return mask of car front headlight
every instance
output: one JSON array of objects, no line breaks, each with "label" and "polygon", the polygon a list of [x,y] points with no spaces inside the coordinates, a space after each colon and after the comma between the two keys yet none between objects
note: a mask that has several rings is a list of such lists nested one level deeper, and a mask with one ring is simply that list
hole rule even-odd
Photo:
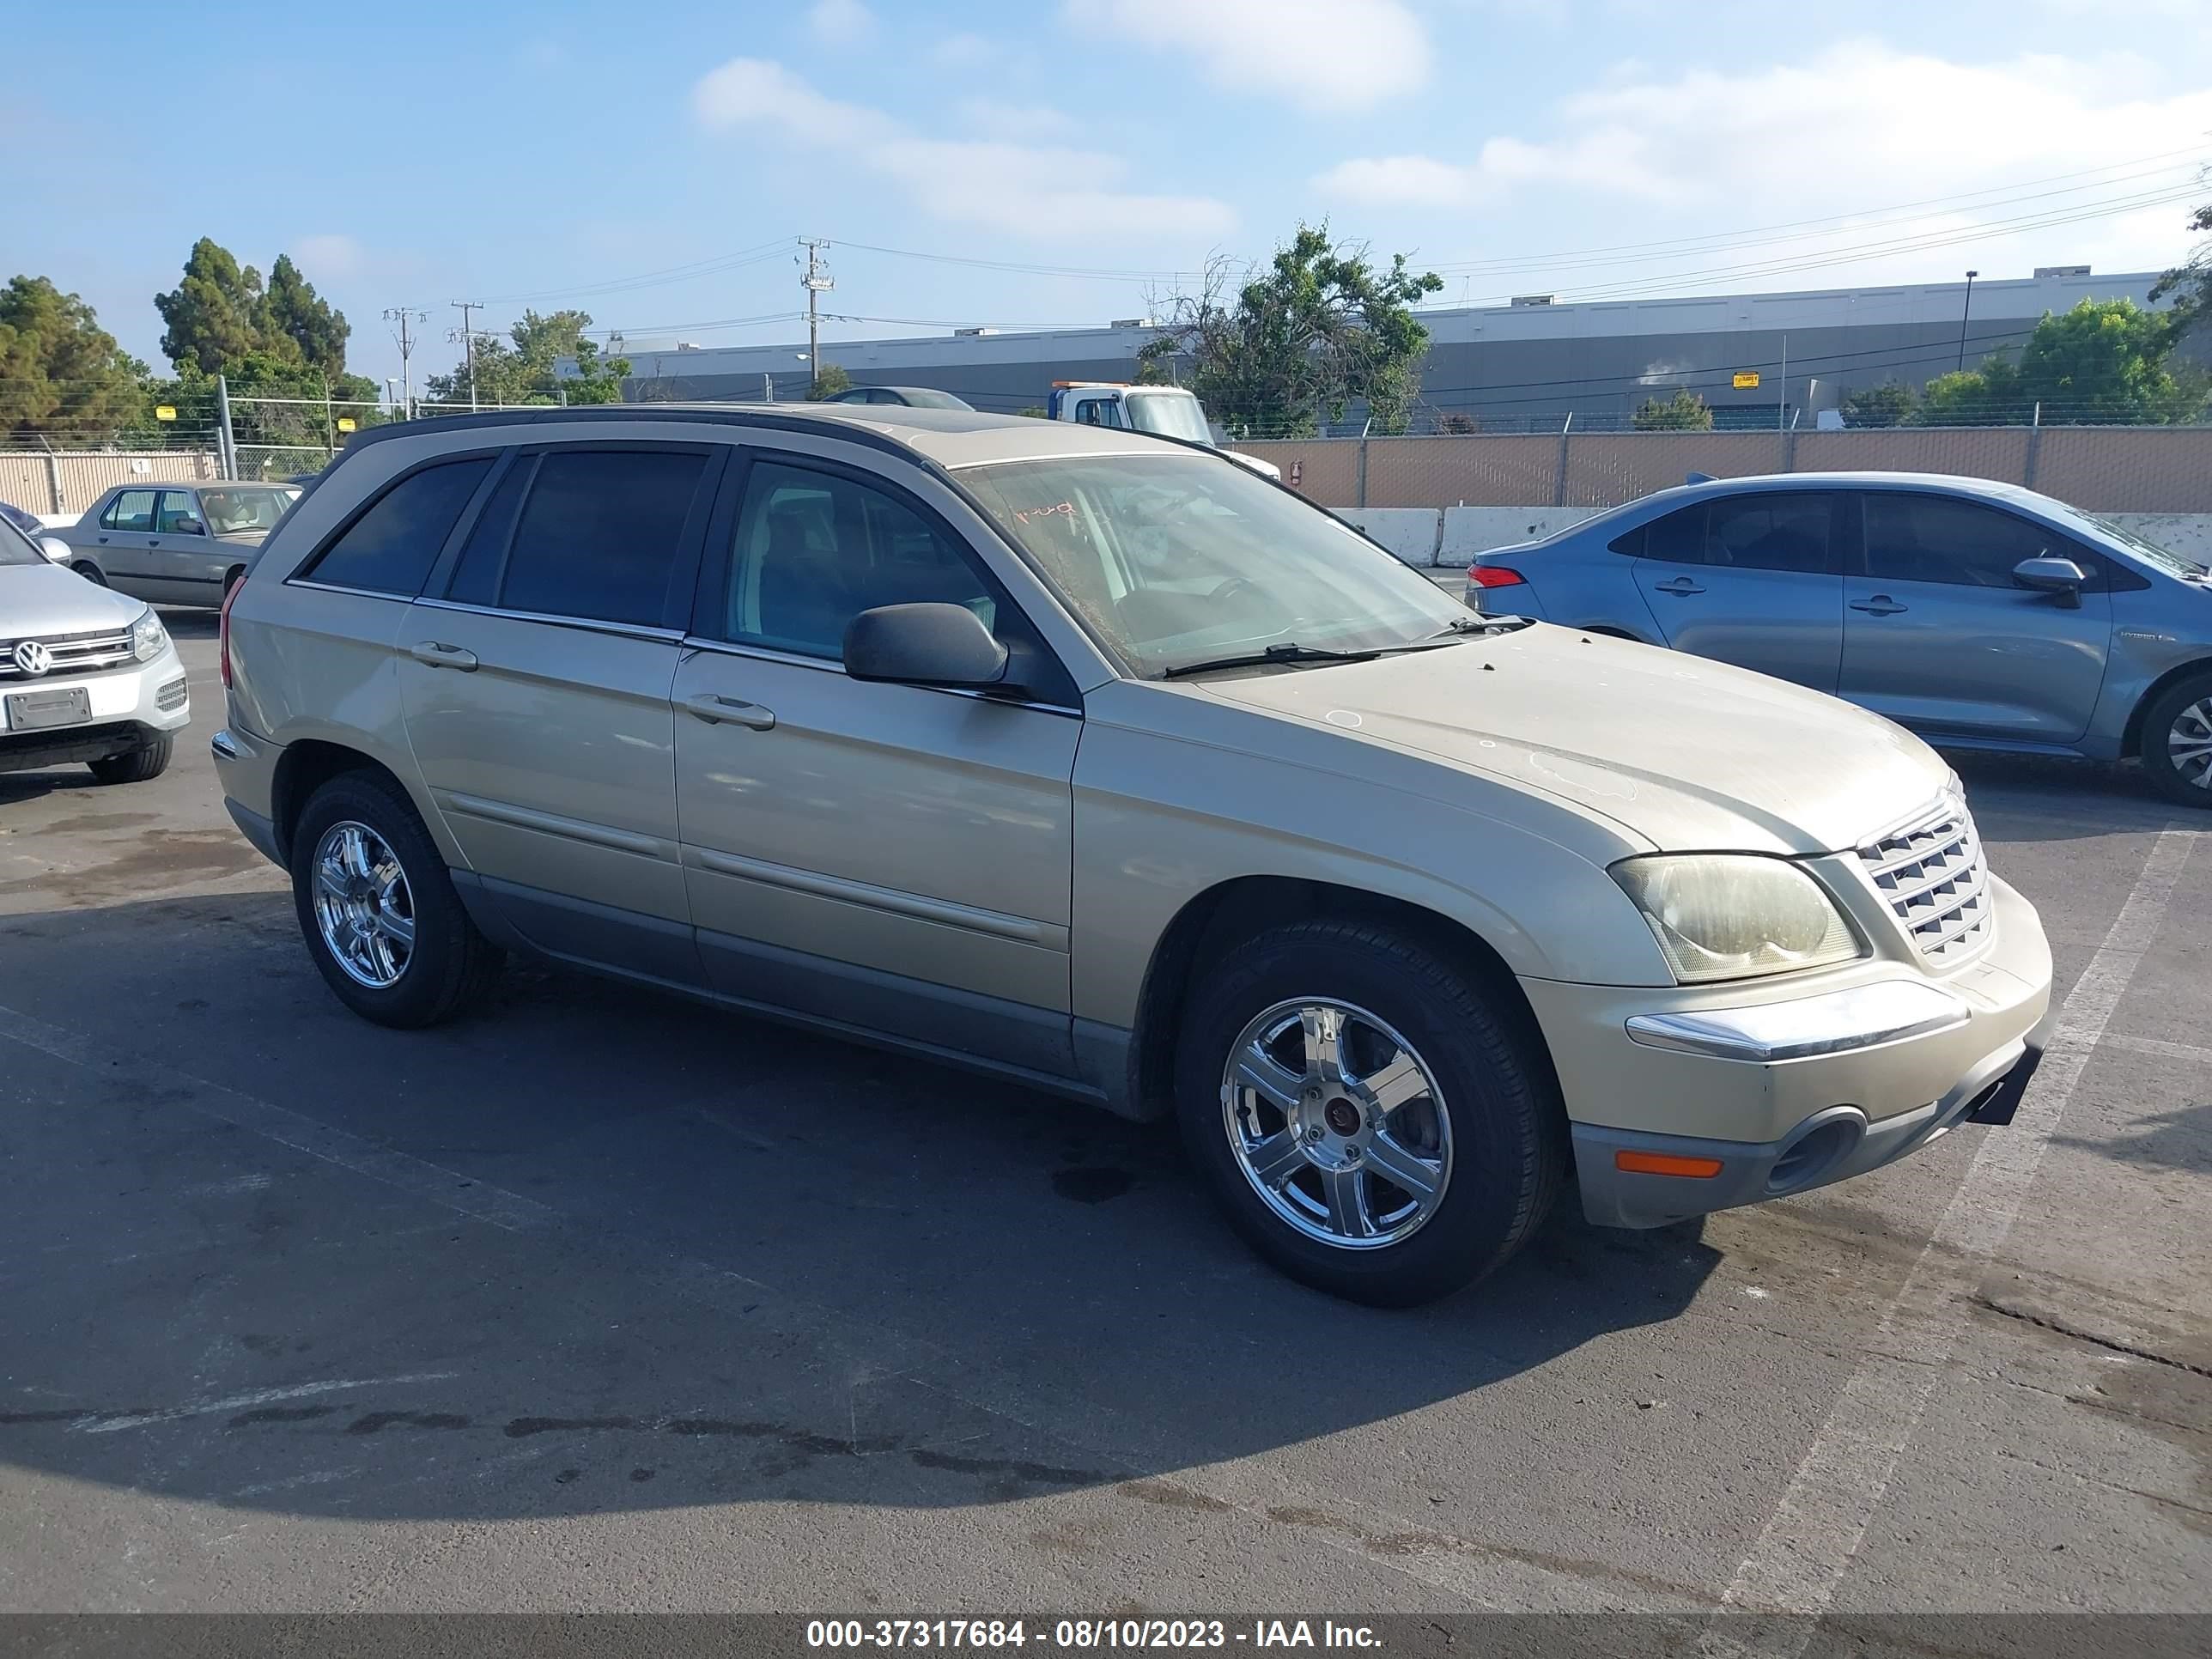
[{"label": "car front headlight", "polygon": [[1762,856],[1705,854],[1633,858],[1612,866],[1611,873],[1644,916],[1678,983],[1691,984],[1791,972],[1853,959],[1864,953],[1859,939],[1826,890],[1807,872],[1784,860]]},{"label": "car front headlight", "polygon": [[158,616],[149,608],[134,624],[132,634],[133,655],[141,662],[152,661],[168,646],[168,637]]}]

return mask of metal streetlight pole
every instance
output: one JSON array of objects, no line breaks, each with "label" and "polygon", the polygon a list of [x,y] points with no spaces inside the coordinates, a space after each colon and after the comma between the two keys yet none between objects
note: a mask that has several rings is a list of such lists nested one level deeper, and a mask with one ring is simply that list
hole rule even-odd
[{"label": "metal streetlight pole", "polygon": [[1965,297],[1962,310],[1957,368],[1963,372],[1966,345],[1968,320],[1971,313],[1971,301],[1972,284],[1978,273],[1971,268],[1966,273]]}]

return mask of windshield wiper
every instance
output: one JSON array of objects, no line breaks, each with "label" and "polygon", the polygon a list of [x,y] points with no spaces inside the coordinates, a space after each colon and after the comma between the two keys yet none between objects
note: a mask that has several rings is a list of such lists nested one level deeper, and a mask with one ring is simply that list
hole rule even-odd
[{"label": "windshield wiper", "polygon": [[1463,617],[1455,617],[1448,622],[1437,637],[1441,640],[1454,636],[1471,636],[1516,631],[1532,625],[1534,619],[1518,616],[1485,617],[1470,615]]},{"label": "windshield wiper", "polygon": [[1161,678],[1173,678],[1217,670],[1280,663],[1367,661],[1376,659],[1381,652],[1372,649],[1346,651],[1307,647],[1293,642],[1282,642],[1267,647],[1259,653],[1241,653],[1172,666],[1163,671]]}]

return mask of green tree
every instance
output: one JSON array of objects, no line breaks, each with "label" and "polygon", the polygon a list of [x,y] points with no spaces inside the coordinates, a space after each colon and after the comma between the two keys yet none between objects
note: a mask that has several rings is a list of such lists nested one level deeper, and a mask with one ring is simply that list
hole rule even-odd
[{"label": "green tree", "polygon": [[345,317],[320,297],[288,255],[280,255],[272,267],[255,319],[260,348],[286,356],[295,352],[301,362],[334,378],[345,374],[347,345],[350,331]]},{"label": "green tree", "polygon": [[852,384],[849,374],[840,366],[833,362],[820,362],[807,393],[808,401],[825,401],[849,389]]},{"label": "green tree", "polygon": [[35,435],[60,445],[107,442],[132,421],[141,405],[140,381],[148,371],[99,325],[94,309],[76,294],[61,292],[48,277],[16,275],[0,291],[0,431],[27,440]]},{"label": "green tree", "polygon": [[1839,410],[1847,426],[1853,428],[1893,428],[1908,423],[1917,413],[1919,400],[1910,386],[1891,380],[1850,392],[1840,399]]},{"label": "green tree", "polygon": [[1632,427],[1637,431],[1688,430],[1709,431],[1713,428],[1712,411],[1705,398],[1686,387],[1678,389],[1665,403],[1650,397],[1633,412]]},{"label": "green tree", "polygon": [[1014,411],[1018,416],[1041,419],[1049,419],[1049,410],[1043,405],[1027,405]]},{"label": "green tree", "polygon": [[155,296],[154,302],[166,325],[161,350],[180,374],[188,362],[207,375],[221,373],[227,362],[245,357],[260,344],[258,317],[264,300],[260,276],[251,267],[241,267],[233,254],[204,236],[193,245],[177,289]]},{"label": "green tree", "polygon": [[[2212,239],[2199,243],[2183,264],[2166,272],[2150,291],[2149,298],[2154,301],[2171,295],[2175,301],[2172,313],[2178,335],[2197,330],[2212,315]],[[2196,208],[2188,224],[2191,230],[2201,234],[2212,233],[2212,203]]]},{"label": "green tree", "polygon": [[[474,345],[475,396],[477,402],[495,404],[554,404],[564,399],[572,404],[621,402],[621,381],[631,370],[628,359],[604,357],[598,345],[585,336],[592,319],[581,310],[565,309],[544,315],[529,310],[510,328],[505,339],[489,332],[477,337]],[[470,371],[465,360],[447,374],[429,376],[425,387],[431,399],[446,402],[467,402],[471,396]],[[564,377],[558,370],[563,358],[573,360],[575,372]]]},{"label": "green tree", "polygon": [[2177,374],[2170,361],[2187,319],[2142,308],[2128,299],[2100,301],[2085,299],[2066,313],[2045,314],[2020,349],[2016,362],[1995,356],[1974,369],[1938,375],[1924,387],[1921,418],[1928,424],[2015,424],[2035,419],[2074,423],[2164,423],[2197,418],[2205,408],[2203,384],[2196,374]]},{"label": "green tree", "polygon": [[1443,284],[1434,272],[1414,273],[1401,253],[1382,271],[1373,268],[1366,246],[1335,244],[1325,225],[1301,225],[1266,269],[1234,288],[1225,261],[1210,260],[1198,295],[1176,297],[1169,323],[1139,355],[1146,364],[1186,357],[1192,366],[1186,382],[1224,426],[1256,437],[1311,435],[1323,419],[1340,419],[1350,402],[1365,401],[1376,431],[1403,431],[1414,397],[1429,337],[1411,306]]}]

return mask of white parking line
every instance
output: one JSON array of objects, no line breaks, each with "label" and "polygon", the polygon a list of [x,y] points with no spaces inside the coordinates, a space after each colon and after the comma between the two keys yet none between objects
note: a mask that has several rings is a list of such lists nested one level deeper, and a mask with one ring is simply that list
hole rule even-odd
[{"label": "white parking line", "polygon": [[2212,1067],[2212,1048],[2209,1048],[2122,1034],[2107,1034],[2101,1039],[2101,1046],[2154,1057],[2177,1060]]},{"label": "white parking line", "polygon": [[[2160,835],[2108,934],[2062,1006],[2051,1045],[2011,1126],[1988,1133],[1969,1170],[1865,1347],[1865,1356],[1808,1450],[1772,1517],[1733,1577],[1723,1596],[1723,1608],[1814,1616],[1826,1609],[1948,1366],[1984,1260],[2002,1248],[2028,1193],[2044,1151],[2160,922],[2199,833],[2171,827]],[[1801,1649],[1815,1628],[1809,1618],[1787,1626],[1786,1650]]]},{"label": "white parking line", "polygon": [[327,1124],[173,1067],[116,1063],[114,1054],[84,1037],[0,1006],[0,1036],[113,1079],[128,1079],[157,1094],[183,1082],[192,1085],[193,1096],[182,1103],[198,1112],[507,1231],[522,1231],[556,1219],[556,1212],[537,1201],[411,1156],[384,1147]]}]

